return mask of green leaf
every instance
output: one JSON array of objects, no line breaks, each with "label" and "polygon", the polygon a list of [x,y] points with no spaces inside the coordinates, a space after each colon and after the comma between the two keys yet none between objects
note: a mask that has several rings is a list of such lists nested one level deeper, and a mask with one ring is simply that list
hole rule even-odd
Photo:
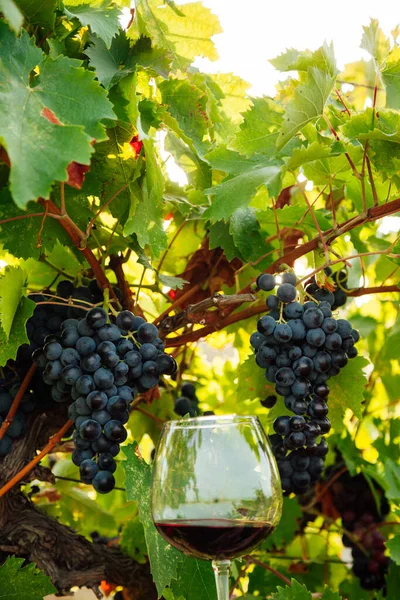
[{"label": "green leaf", "polygon": [[15,0],[0,0],[0,11],[9,24],[12,29],[18,34],[22,26],[24,19],[23,15],[14,1]]},{"label": "green leaf", "polygon": [[330,419],[334,428],[340,431],[342,427],[343,415],[346,409],[350,408],[356,417],[361,419],[362,415],[362,404],[364,400],[364,387],[367,383],[367,379],[363,369],[370,362],[363,357],[359,356],[349,361],[347,366],[336,376],[331,378],[329,382],[330,392],[329,399],[330,415]]},{"label": "green leaf", "polygon": [[200,2],[194,2],[181,5],[176,13],[171,4],[167,4],[162,0],[139,0],[136,5],[138,16],[137,21],[134,25],[140,35],[145,35],[153,40],[156,46],[165,50],[173,56],[173,66],[184,71],[193,59],[200,56],[214,60],[218,58],[212,36],[222,31],[217,17]]},{"label": "green leaf", "polygon": [[7,267],[0,280],[0,320],[3,331],[6,335],[7,341],[10,335],[14,319],[22,298],[25,294],[26,289],[27,275],[20,267]]},{"label": "green leaf", "polygon": [[263,549],[271,550],[275,548],[279,550],[285,547],[290,542],[293,540],[299,528],[299,520],[302,516],[302,511],[295,497],[293,498],[283,497],[283,507],[281,519],[277,527],[271,535],[267,539],[263,545]]},{"label": "green leaf", "polygon": [[386,60],[382,73],[382,77],[386,90],[386,108],[399,109],[400,107],[400,48],[396,45],[390,53]]},{"label": "green leaf", "polygon": [[9,359],[15,359],[19,348],[23,343],[30,343],[26,332],[26,324],[28,320],[32,315],[36,305],[32,301],[25,297],[23,297],[20,302],[14,316],[11,330],[8,337],[1,327],[0,330],[0,366],[4,366]]},{"label": "green leaf", "polygon": [[260,164],[264,161],[264,157],[258,156],[251,159],[245,157],[240,153],[227,149],[224,145],[220,145],[208,153],[204,157],[214,169],[220,170],[232,175],[236,175],[248,171],[250,163],[254,161],[254,165]]},{"label": "green leaf", "polygon": [[150,497],[151,489],[151,468],[144,461],[139,459],[136,454],[134,445],[125,446],[123,450],[127,458],[124,464],[126,476],[126,482],[127,496],[129,500],[134,500],[138,502],[139,514],[140,520],[144,528],[145,536],[153,579],[160,597],[166,585],[169,585],[172,579],[176,578],[178,566],[182,559],[182,555],[165,541],[155,528],[151,515]]},{"label": "green leaf", "polygon": [[121,549],[127,554],[133,558],[140,564],[145,564],[147,561],[147,547],[145,539],[145,535],[143,526],[138,517],[136,517],[129,520],[125,523],[121,533],[120,543],[121,545]]},{"label": "green leaf", "polygon": [[390,50],[390,41],[384,34],[380,27],[377,19],[370,19],[370,26],[363,26],[364,31],[360,47],[366,50],[373,58],[376,64],[380,65],[388,55]]},{"label": "green leaf", "polygon": [[321,600],[340,600],[341,598],[338,592],[334,592],[334,591],[325,586],[323,593],[321,597]]},{"label": "green leaf", "polygon": [[249,400],[263,399],[271,393],[274,393],[274,386],[266,380],[264,370],[259,368],[255,361],[254,355],[250,355],[246,359],[242,361],[239,367],[238,372],[237,397],[242,401]]},{"label": "green leaf", "polygon": [[271,245],[265,243],[265,236],[261,233],[259,224],[256,215],[256,211],[252,208],[244,207],[236,210],[233,214],[230,220],[230,231],[235,245],[239,250],[241,255],[246,262],[250,262],[258,259],[272,249]]},{"label": "green leaf", "polygon": [[108,0],[101,1],[101,0],[94,1],[74,0],[75,1],[68,0],[65,4],[65,11],[68,17],[73,18],[77,18],[83,26],[90,27],[91,31],[104,41],[108,49],[113,39],[120,29],[119,19],[120,13],[120,9]]},{"label": "green leaf", "polygon": [[388,548],[391,559],[398,565],[400,565],[400,535],[397,535],[385,543],[387,548]]},{"label": "green leaf", "polygon": [[387,486],[386,495],[387,498],[398,502],[400,498],[400,465],[396,464],[397,463],[390,458],[387,458],[384,462],[384,480]]},{"label": "green leaf", "polygon": [[136,234],[139,243],[142,248],[147,245],[149,245],[154,256],[158,256],[160,252],[167,247],[167,236],[163,228],[162,209],[164,186],[164,178],[160,167],[158,164],[152,140],[143,140],[146,157],[146,170],[142,188],[143,199],[137,205],[134,213],[126,224],[124,230],[125,235]]},{"label": "green leaf", "polygon": [[277,593],[272,594],[271,598],[274,600],[311,600],[312,596],[305,586],[300,584],[294,579],[292,579],[292,586],[283,588],[279,586],[277,588]]},{"label": "green leaf", "polygon": [[381,109],[376,117],[372,108],[367,108],[364,112],[354,115],[340,128],[349,139],[357,139],[361,141],[370,140],[386,140],[392,142],[400,143],[400,114],[396,111],[389,109]]},{"label": "green leaf", "polygon": [[233,238],[230,232],[230,222],[226,223],[222,221],[219,221],[214,224],[211,224],[209,230],[209,249],[222,248],[226,257],[230,261],[236,257],[240,258],[240,253],[234,242]]},{"label": "green leaf", "polygon": [[172,276],[159,273],[158,274],[158,278],[161,284],[168,287],[173,290],[180,289],[180,290],[189,282],[179,277]]},{"label": "green leaf", "polygon": [[[88,165],[93,148],[90,141],[105,139],[105,130],[100,121],[105,118],[114,119],[114,113],[104,91],[94,79],[94,74],[80,68],[78,62],[61,56],[54,60],[44,55],[42,51],[34,46],[34,40],[23,30],[20,38],[16,38],[4,23],[0,21],[0,37],[2,60],[0,67],[0,130],[11,162],[10,187],[14,200],[19,207],[25,208],[28,201],[41,197],[48,198],[51,186],[55,180],[67,181],[67,167],[71,160]],[[31,71],[38,66],[41,73],[30,82]],[[55,117],[62,125],[50,121]]]},{"label": "green leaf", "polygon": [[180,129],[189,140],[191,140],[198,154],[201,156],[209,149],[209,143],[204,141],[210,122],[207,113],[207,96],[204,91],[187,80],[170,79],[162,82],[159,86],[163,101],[167,110],[176,121]]},{"label": "green leaf", "polygon": [[89,47],[85,49],[85,54],[89,57],[90,65],[95,68],[98,79],[107,90],[117,83],[123,77],[127,76],[133,70],[125,66],[128,57],[129,49],[129,42],[126,37],[126,33],[122,31],[112,39],[111,46],[108,48],[105,42],[102,38],[96,36],[92,36],[92,43]]},{"label": "green leaf", "polygon": [[294,49],[287,50],[276,58],[269,61],[274,67],[281,71],[291,71],[295,70],[300,71],[307,71],[309,67],[316,67],[334,76],[338,73],[334,53],[333,42],[328,45],[325,41],[322,46],[314,52],[308,50],[302,51],[298,51]]},{"label": "green leaf", "polygon": [[39,26],[49,29],[54,28],[55,18],[55,11],[57,7],[57,0],[15,0],[24,17],[26,24],[30,25]]},{"label": "green leaf", "polygon": [[24,567],[22,567],[25,561],[23,558],[17,558],[14,556],[8,556],[4,564],[0,566],[0,599],[9,600],[43,600],[43,597],[58,591],[52,584],[50,578],[36,568],[35,564],[31,563]]},{"label": "green leaf", "polygon": [[335,78],[326,72],[314,67],[309,67],[306,75],[301,78],[300,83],[294,90],[294,98],[290,100],[287,106],[282,127],[281,128],[277,142],[277,148],[282,149],[306,124],[315,120],[322,115],[325,105],[335,83]]},{"label": "green leaf", "polygon": [[303,146],[299,148],[294,148],[291,157],[287,161],[287,166],[288,170],[294,171],[306,163],[320,159],[328,158],[331,153],[331,148],[315,141],[307,146]]},{"label": "green leaf", "polygon": [[190,557],[184,556],[183,560],[178,569],[177,579],[171,582],[170,586],[175,596],[183,595],[186,600],[217,600],[216,588],[215,583],[215,579],[212,567],[209,561],[198,560]]},{"label": "green leaf", "polygon": [[388,574],[386,578],[387,593],[386,598],[396,598],[397,595],[400,588],[400,567],[394,563],[392,563],[389,568]]},{"label": "green leaf", "polygon": [[278,136],[278,132],[282,124],[284,109],[271,98],[264,97],[252,99],[252,107],[243,115],[244,119],[239,131],[230,145],[233,149],[246,156],[250,156],[258,152],[266,154],[274,154]]},{"label": "green leaf", "polygon": [[220,184],[211,188],[204,190],[204,193],[215,196],[211,206],[205,211],[204,216],[214,222],[221,220],[226,220],[238,209],[248,206],[248,205],[260,186],[265,185],[272,196],[277,196],[281,188],[281,167],[277,166],[263,166],[253,168],[230,179],[226,179]]}]

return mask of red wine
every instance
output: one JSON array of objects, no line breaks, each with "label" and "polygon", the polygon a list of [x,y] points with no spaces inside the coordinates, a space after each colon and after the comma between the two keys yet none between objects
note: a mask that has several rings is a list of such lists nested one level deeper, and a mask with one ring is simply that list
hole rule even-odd
[{"label": "red wine", "polygon": [[172,546],[187,554],[204,559],[227,559],[242,556],[255,548],[273,532],[274,528],[270,523],[247,521],[243,522],[225,519],[206,519],[200,520],[166,521],[154,523],[160,533]]}]

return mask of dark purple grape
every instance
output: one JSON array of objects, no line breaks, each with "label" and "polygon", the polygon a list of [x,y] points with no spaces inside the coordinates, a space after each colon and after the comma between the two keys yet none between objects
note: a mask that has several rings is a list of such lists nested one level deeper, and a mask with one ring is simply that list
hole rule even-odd
[{"label": "dark purple grape", "polygon": [[291,302],[295,300],[297,293],[296,288],[290,283],[283,283],[278,287],[277,292],[277,296],[280,301],[286,304]]},{"label": "dark purple grape", "polygon": [[86,316],[86,320],[89,327],[96,330],[104,326],[107,322],[108,317],[106,312],[103,308],[95,307],[88,312]]},{"label": "dark purple grape", "polygon": [[108,493],[114,489],[115,485],[115,480],[113,474],[108,471],[104,470],[105,471],[99,471],[92,481],[92,485],[97,492],[103,494]]},{"label": "dark purple grape", "polygon": [[273,424],[274,431],[278,434],[283,436],[289,434],[290,430],[290,417],[288,416],[283,416],[276,418]]},{"label": "dark purple grape", "polygon": [[257,327],[259,333],[266,336],[271,334],[275,331],[276,323],[275,321],[271,316],[267,315],[262,317],[258,320]]},{"label": "dark purple grape", "polygon": [[275,288],[276,284],[275,277],[270,274],[264,273],[260,275],[259,275],[256,281],[256,283],[257,287],[263,291],[267,291],[265,292],[271,291]]}]

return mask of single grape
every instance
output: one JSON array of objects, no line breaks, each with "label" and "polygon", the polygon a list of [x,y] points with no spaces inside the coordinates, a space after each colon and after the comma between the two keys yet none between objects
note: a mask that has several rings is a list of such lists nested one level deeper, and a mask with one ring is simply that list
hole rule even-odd
[{"label": "single grape", "polygon": [[118,315],[116,319],[116,323],[119,328],[123,330],[129,331],[133,331],[133,328],[135,320],[135,315],[131,312],[127,310],[122,310]]},{"label": "single grape", "polygon": [[127,436],[126,430],[120,422],[116,420],[110,420],[104,427],[104,435],[111,441],[120,443],[126,440]]},{"label": "single grape", "polygon": [[303,378],[297,378],[291,387],[292,393],[297,397],[302,398],[307,397],[311,390],[311,385],[309,381],[307,379]]},{"label": "single grape", "polygon": [[99,471],[92,481],[92,485],[97,492],[103,494],[108,493],[114,489],[115,485],[115,480],[113,474],[108,471]]},{"label": "single grape", "polygon": [[92,410],[101,410],[106,407],[108,400],[107,395],[102,391],[94,390],[88,394],[86,401],[88,406]]},{"label": "single grape", "polygon": [[292,468],[296,471],[305,471],[309,468],[310,462],[310,458],[302,450],[298,450],[291,453],[290,457]]},{"label": "single grape", "polygon": [[324,316],[322,312],[317,308],[309,308],[303,312],[303,321],[307,328],[310,329],[319,328],[322,324],[324,320]]},{"label": "single grape", "polygon": [[91,445],[90,441],[82,439],[76,429],[73,433],[73,441],[76,448],[80,450],[85,450],[90,449]]},{"label": "single grape", "polygon": [[295,382],[296,378],[295,374],[294,373],[291,369],[287,367],[283,367],[278,370],[275,375],[275,382],[284,386],[289,386],[289,387]]},{"label": "single grape", "polygon": [[341,349],[331,353],[332,365],[333,367],[342,368],[347,364],[348,360],[346,354],[343,349],[342,351]]},{"label": "single grape", "polygon": [[101,434],[101,426],[94,419],[88,419],[82,423],[79,428],[79,434],[82,438],[86,440],[93,441],[97,439]]},{"label": "single grape", "polygon": [[70,386],[74,385],[77,381],[82,375],[83,374],[80,368],[76,366],[71,365],[67,365],[67,366],[63,368],[61,373],[61,377],[65,384],[69,385]]},{"label": "single grape", "polygon": [[[309,330],[306,337],[308,344],[312,346],[319,347],[323,346],[325,342],[326,338],[326,336],[324,332],[321,328],[315,328]],[[330,334],[333,335],[335,334]]]},{"label": "single grape", "polygon": [[117,366],[120,360],[120,358],[116,352],[108,352],[108,353],[102,356],[102,364],[106,367],[110,369],[111,369]]},{"label": "single grape", "polygon": [[92,337],[84,336],[78,339],[75,346],[79,354],[84,357],[88,355],[93,353],[96,349],[96,344]]},{"label": "single grape", "polygon": [[294,432],[299,431],[303,431],[306,425],[306,422],[303,416],[294,416],[290,418],[290,431]]},{"label": "single grape", "polygon": [[87,312],[86,319],[87,323],[89,327],[96,330],[104,326],[107,322],[108,317],[106,312],[103,308],[96,307]]},{"label": "single grape", "polygon": [[[274,337],[278,343],[286,343],[290,341],[292,337],[292,330],[290,326],[286,324],[282,323],[281,323],[277,325],[276,326],[274,330]],[[287,285],[291,285],[289,284],[284,284]]]},{"label": "single grape", "polygon": [[99,470],[97,465],[96,462],[90,459],[86,459],[81,462],[80,467],[80,475],[83,480],[87,480],[91,481],[98,471]]},{"label": "single grape", "polygon": [[293,371],[296,376],[307,377],[312,371],[314,367],[313,361],[309,357],[303,356],[295,361],[294,360],[293,367]]},{"label": "single grape", "polygon": [[317,384],[313,389],[314,394],[322,398],[326,398],[329,394],[330,390],[327,384]]},{"label": "single grape", "polygon": [[295,274],[296,273],[290,272],[284,272],[281,277],[282,283],[288,283],[294,286],[297,284],[297,278]]},{"label": "single grape", "polygon": [[336,331],[337,327],[337,323],[335,319],[328,317],[326,318],[325,318],[321,326],[321,327],[326,334],[334,333]]},{"label": "single grape", "polygon": [[303,355],[309,358],[312,358],[317,354],[318,350],[317,348],[308,344],[304,344],[302,348],[303,352]]},{"label": "single grape", "polygon": [[126,409],[126,402],[121,397],[117,395],[110,398],[107,403],[107,410],[111,415],[115,416],[125,411]]},{"label": "single grape", "polygon": [[102,357],[109,353],[110,352],[115,353],[117,352],[117,348],[113,342],[109,341],[102,341],[98,346],[96,352]]},{"label": "single grape", "polygon": [[94,454],[93,450],[91,448],[83,450],[75,449],[72,453],[72,461],[76,466],[80,466],[83,461],[86,460],[93,458]]},{"label": "single grape", "polygon": [[47,360],[51,361],[58,360],[62,354],[63,348],[60,343],[56,342],[50,342],[45,345],[43,349],[43,352]]},{"label": "single grape", "polygon": [[330,369],[331,365],[331,357],[328,353],[323,351],[319,351],[316,355],[313,360],[315,370],[320,373],[324,373],[328,371]]},{"label": "single grape", "polygon": [[269,335],[273,333],[276,327],[276,321],[271,316],[267,315],[260,318],[257,324],[257,328],[259,333],[265,335]]},{"label": "single grape", "polygon": [[267,291],[265,292],[271,291],[275,288],[276,284],[275,277],[270,274],[264,273],[260,275],[259,275],[256,281],[256,283],[257,287],[263,291]]},{"label": "single grape", "polygon": [[288,324],[292,332],[292,340],[295,341],[300,341],[305,339],[306,335],[306,329],[302,320],[300,319],[292,319],[288,321]]},{"label": "single grape", "polygon": [[166,375],[174,375],[177,371],[177,365],[176,361],[172,356],[165,354],[159,354],[156,359],[156,363],[160,373]]},{"label": "single grape", "polygon": [[63,371],[63,367],[62,363],[58,360],[53,360],[55,361],[49,361],[46,366],[44,370],[44,375],[48,378],[53,381],[56,381],[61,375]]},{"label": "single grape", "polygon": [[127,339],[122,339],[118,344],[117,349],[117,353],[119,357],[123,358],[126,354],[134,349],[134,346],[131,340]]},{"label": "single grape", "polygon": [[101,426],[103,426],[112,418],[108,411],[106,410],[96,410],[98,411],[93,411],[91,414],[91,418],[98,422]]},{"label": "single grape", "polygon": [[277,366],[273,365],[271,365],[267,368],[266,373],[266,379],[272,383],[275,383],[275,375],[278,370],[279,370]]},{"label": "single grape", "polygon": [[310,485],[311,483],[311,479],[309,474],[308,471],[295,471],[292,477],[292,482],[295,487],[296,488],[302,491],[307,489]]},{"label": "single grape", "polygon": [[304,400],[297,398],[292,404],[292,411],[297,415],[302,415],[306,414],[307,410],[307,404]]},{"label": "single grape", "polygon": [[316,418],[325,417],[328,413],[328,407],[326,403],[322,401],[314,400],[312,400],[309,404],[308,408],[308,412],[311,417],[318,417]]},{"label": "single grape", "polygon": [[95,334],[95,330],[91,327],[89,325],[86,318],[84,318],[79,321],[77,328],[78,332],[81,336],[86,337],[90,337],[94,335]]},{"label": "single grape", "polygon": [[306,439],[304,434],[300,431],[300,432],[296,431],[291,433],[290,432],[289,439],[291,443],[294,448],[298,448],[303,447],[306,443]]},{"label": "single grape", "polygon": [[279,471],[281,479],[282,478],[290,478],[293,473],[293,467],[289,458],[284,458],[286,459],[281,459],[277,461]]},{"label": "single grape", "polygon": [[97,329],[97,333],[101,341],[109,341],[114,342],[118,341],[121,337],[121,333],[119,329],[115,324],[107,323],[101,327]]},{"label": "single grape", "polygon": [[93,377],[87,374],[83,375],[76,381],[75,386],[76,391],[81,395],[86,396],[95,389],[95,385],[94,382]]},{"label": "single grape", "polygon": [[276,294],[279,300],[284,303],[287,304],[295,300],[297,293],[296,288],[290,283],[284,283],[279,286],[277,290],[277,294]]},{"label": "single grape", "polygon": [[91,409],[88,405],[85,397],[81,396],[75,402],[75,408],[78,415],[83,416],[87,416],[91,414]]},{"label": "single grape", "polygon": [[66,348],[68,349],[64,349],[60,357],[60,362],[61,362],[63,366],[73,365],[74,366],[78,366],[80,362],[80,357],[81,359],[79,352],[74,348]]},{"label": "single grape", "polygon": [[274,295],[271,295],[267,297],[266,302],[266,306],[271,310],[275,310],[277,309],[279,305],[279,301],[278,297]]},{"label": "single grape", "polygon": [[113,385],[114,379],[113,373],[109,370],[104,368],[99,368],[94,374],[94,381],[97,387],[101,390],[107,389]]},{"label": "single grape", "polygon": [[302,349],[298,346],[292,346],[289,351],[288,356],[290,360],[294,361],[299,359],[302,355]]},{"label": "single grape", "polygon": [[275,420],[273,424],[274,431],[278,434],[283,436],[289,434],[290,430],[290,417],[288,416],[281,416],[276,419]]},{"label": "single grape", "polygon": [[77,329],[74,327],[68,327],[62,331],[61,337],[62,341],[64,347],[71,347],[75,346],[75,345],[78,340],[80,336]]},{"label": "single grape", "polygon": [[353,347],[347,351],[347,354],[348,358],[352,359],[356,357],[358,355],[358,351],[357,348]]},{"label": "single grape", "polygon": [[99,455],[98,460],[98,465],[101,470],[109,471],[110,473],[114,473],[116,469],[116,462],[113,457],[110,453],[103,453]]},{"label": "single grape", "polygon": [[337,333],[343,338],[349,337],[351,334],[352,329],[351,325],[347,320],[343,319],[338,319],[337,322]]},{"label": "single grape", "polygon": [[156,347],[152,344],[146,343],[140,347],[139,351],[143,361],[151,360],[155,360],[155,359],[158,355],[158,351]]},{"label": "single grape", "polygon": [[60,281],[57,285],[56,291],[57,295],[63,298],[67,298],[71,296],[73,293],[75,288],[72,282],[67,280],[62,280],[64,281]]},{"label": "single grape", "polygon": [[156,326],[151,323],[144,323],[139,326],[137,331],[138,337],[141,343],[151,343],[155,341],[158,336],[158,330]]}]

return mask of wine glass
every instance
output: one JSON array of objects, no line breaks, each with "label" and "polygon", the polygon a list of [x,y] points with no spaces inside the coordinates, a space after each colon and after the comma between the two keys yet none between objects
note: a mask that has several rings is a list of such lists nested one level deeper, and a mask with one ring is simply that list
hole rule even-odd
[{"label": "wine glass", "polygon": [[184,553],[198,558],[211,560],[214,569],[219,600],[229,600],[229,574],[231,558],[243,556],[255,548],[270,535],[280,520],[282,509],[282,492],[277,466],[266,435],[257,417],[229,415],[192,418],[171,421],[165,424],[158,445],[154,462],[151,504],[154,523],[161,535],[173,546]]}]

